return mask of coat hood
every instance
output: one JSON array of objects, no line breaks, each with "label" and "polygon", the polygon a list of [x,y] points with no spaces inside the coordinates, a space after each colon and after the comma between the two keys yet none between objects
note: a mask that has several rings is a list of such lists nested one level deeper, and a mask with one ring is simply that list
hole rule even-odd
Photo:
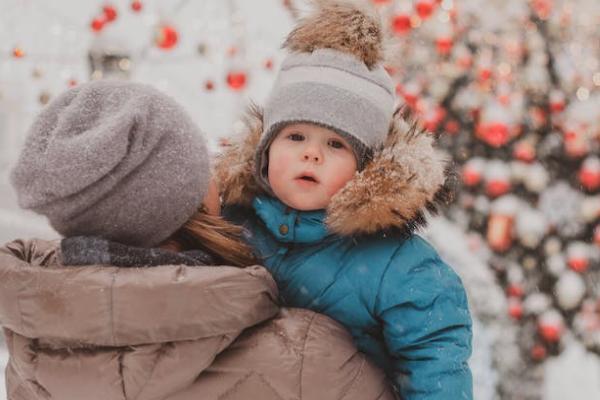
[{"label": "coat hood", "polygon": [[[392,230],[409,233],[426,224],[426,212],[435,213],[440,205],[447,204],[452,197],[448,184],[449,166],[448,157],[439,150],[434,148],[434,137],[418,128],[416,123],[409,124],[405,120],[401,108],[394,113],[384,145],[375,150],[373,157],[332,199],[326,211],[326,223],[330,232],[342,235],[366,234]],[[236,138],[217,159],[215,166],[215,174],[225,205],[235,205],[250,206],[256,195],[266,195],[257,183],[254,176],[255,151],[263,133],[263,114],[261,108],[252,104],[245,115],[246,133],[240,138]]]}]

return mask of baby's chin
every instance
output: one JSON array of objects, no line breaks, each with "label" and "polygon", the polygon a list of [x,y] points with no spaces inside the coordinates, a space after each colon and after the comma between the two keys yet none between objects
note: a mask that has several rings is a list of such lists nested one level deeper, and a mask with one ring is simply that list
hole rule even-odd
[{"label": "baby's chin", "polygon": [[312,211],[321,210],[327,208],[329,203],[329,199],[305,198],[307,197],[300,194],[296,195],[279,196],[275,193],[278,199],[287,206],[296,210],[301,211]]}]

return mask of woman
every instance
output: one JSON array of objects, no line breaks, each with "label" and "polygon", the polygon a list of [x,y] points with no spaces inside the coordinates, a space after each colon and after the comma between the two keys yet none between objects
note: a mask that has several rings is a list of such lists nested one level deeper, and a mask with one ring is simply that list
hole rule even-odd
[{"label": "woman", "polygon": [[66,237],[62,241],[16,240],[0,250],[0,315],[10,355],[6,370],[7,392],[10,400],[27,399],[389,399],[393,398],[382,373],[358,353],[344,329],[326,317],[304,310],[280,310],[277,304],[277,287],[265,269],[254,264],[251,251],[238,239],[242,231],[218,219],[218,197],[210,178],[207,151],[202,137],[188,116],[173,100],[145,85],[109,81],[85,84],[58,97],[35,120],[12,178],[21,206],[45,215],[54,228]]}]

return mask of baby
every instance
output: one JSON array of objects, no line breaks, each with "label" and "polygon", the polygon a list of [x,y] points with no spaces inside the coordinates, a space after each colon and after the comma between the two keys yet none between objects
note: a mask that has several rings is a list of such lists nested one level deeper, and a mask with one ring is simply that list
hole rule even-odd
[{"label": "baby", "polygon": [[320,3],[316,11],[297,26],[288,37],[284,46],[292,52],[284,61],[264,111],[255,107],[249,115],[250,134],[243,143],[231,145],[215,168],[228,218],[246,227],[249,241],[277,282],[282,300],[287,306],[305,308],[326,314],[344,325],[350,332],[357,346],[385,370],[403,399],[472,399],[472,377],[467,361],[471,353],[471,322],[466,295],[460,279],[425,240],[412,232],[423,223],[426,210],[435,211],[437,203],[444,201],[446,161],[433,149],[431,137],[407,126],[394,109],[394,87],[382,64],[382,35],[378,19],[368,11],[346,3],[328,1]]}]

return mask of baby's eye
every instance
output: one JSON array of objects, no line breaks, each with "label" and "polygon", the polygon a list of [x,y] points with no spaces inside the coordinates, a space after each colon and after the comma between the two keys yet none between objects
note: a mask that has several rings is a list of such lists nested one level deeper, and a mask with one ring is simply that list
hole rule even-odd
[{"label": "baby's eye", "polygon": [[328,145],[334,148],[339,149],[345,148],[345,146],[341,141],[334,139],[330,139],[328,143]]},{"label": "baby's eye", "polygon": [[291,134],[287,137],[293,141],[302,141],[304,140],[304,136],[302,134],[296,133],[292,133],[294,134]]}]

